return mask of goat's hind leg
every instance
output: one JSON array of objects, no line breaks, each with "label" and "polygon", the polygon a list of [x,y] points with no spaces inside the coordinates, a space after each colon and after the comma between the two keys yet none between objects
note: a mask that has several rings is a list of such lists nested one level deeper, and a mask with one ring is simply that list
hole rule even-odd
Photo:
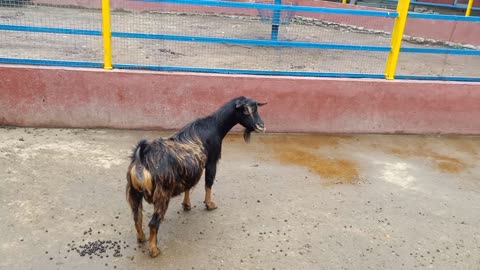
[{"label": "goat's hind leg", "polygon": [[155,257],[159,255],[160,251],[157,246],[157,235],[160,224],[163,220],[168,207],[169,202],[170,198],[169,194],[163,193],[161,191],[154,195],[154,213],[151,220],[149,224],[150,229],[149,248],[149,253],[151,257]]},{"label": "goat's hind leg", "polygon": [[145,237],[142,226],[143,214],[142,215],[143,207],[142,203],[143,197],[142,193],[141,193],[133,188],[129,182],[127,185],[127,198],[130,206],[132,210],[133,217],[137,234],[137,240],[140,244],[141,243],[145,241]]}]

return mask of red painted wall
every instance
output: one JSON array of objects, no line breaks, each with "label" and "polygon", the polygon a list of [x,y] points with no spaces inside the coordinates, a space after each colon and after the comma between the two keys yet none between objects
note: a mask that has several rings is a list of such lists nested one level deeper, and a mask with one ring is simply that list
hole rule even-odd
[{"label": "red painted wall", "polygon": [[[477,23],[473,22],[449,21],[422,19],[408,19],[405,34],[411,36],[428,38],[476,45],[480,45],[480,28]],[[112,9],[143,10],[178,11],[179,12],[195,12],[232,14],[254,16],[258,15],[256,10],[252,9],[243,9],[219,7],[214,7],[183,5],[162,3],[150,3],[137,1],[123,0],[110,1]],[[317,13],[298,12],[297,15],[305,16],[338,23],[355,25],[372,29],[381,30],[391,32],[394,20],[392,18],[372,17],[339,14]],[[385,10],[369,7],[350,5],[344,5],[340,3],[316,0],[290,0],[298,5],[343,8],[361,10]],[[42,3],[60,5],[73,5],[94,8],[100,8],[100,0],[33,0],[34,3]],[[237,0],[241,2],[248,2],[248,0]]]},{"label": "red painted wall", "polygon": [[55,127],[91,127],[176,129],[196,118],[212,112],[229,99],[239,95],[245,95],[269,103],[260,110],[268,131],[281,132],[364,133],[435,133],[480,134],[480,83],[430,82],[397,80],[339,79],[253,76],[135,71],[55,68],[20,66],[0,66],[0,125]]}]

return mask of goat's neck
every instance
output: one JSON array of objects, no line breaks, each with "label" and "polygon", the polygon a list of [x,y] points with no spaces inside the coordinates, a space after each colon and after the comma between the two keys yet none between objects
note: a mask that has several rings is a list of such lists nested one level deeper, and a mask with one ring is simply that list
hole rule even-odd
[{"label": "goat's neck", "polygon": [[235,118],[235,109],[229,108],[222,108],[222,110],[219,110],[216,114],[215,112],[215,117],[217,121],[217,130],[222,140],[226,135],[227,133],[238,123]]}]

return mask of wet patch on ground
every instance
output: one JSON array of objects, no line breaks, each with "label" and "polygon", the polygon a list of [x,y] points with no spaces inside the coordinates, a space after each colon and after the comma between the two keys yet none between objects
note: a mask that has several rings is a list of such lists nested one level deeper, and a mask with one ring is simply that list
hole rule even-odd
[{"label": "wet patch on ground", "polygon": [[323,183],[328,184],[340,183],[349,184],[355,184],[360,180],[359,173],[359,169],[357,165],[354,161],[346,159],[329,157],[318,151],[320,148],[338,149],[341,138],[349,138],[346,136],[339,136],[291,135],[285,135],[286,136],[263,137],[259,140],[271,149],[273,158],[283,164],[291,164],[305,167],[314,173],[320,176],[325,180]]},{"label": "wet patch on ground", "polygon": [[434,151],[425,149],[408,150],[393,148],[389,151],[393,154],[405,158],[411,158],[416,157],[423,158],[428,160],[432,163],[434,167],[443,172],[452,173],[457,173],[463,171],[470,166],[458,158],[456,158],[440,154]]}]

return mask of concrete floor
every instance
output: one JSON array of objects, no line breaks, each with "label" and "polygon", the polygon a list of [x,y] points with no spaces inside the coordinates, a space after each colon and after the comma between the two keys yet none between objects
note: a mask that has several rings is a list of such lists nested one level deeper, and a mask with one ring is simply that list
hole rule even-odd
[{"label": "concrete floor", "polygon": [[[223,156],[214,187],[214,200],[220,208],[211,212],[204,211],[202,184],[193,191],[192,203],[196,206],[189,212],[182,212],[179,197],[172,200],[166,218],[159,231],[159,246],[164,254],[152,260],[148,255],[147,246],[137,246],[131,215],[125,197],[125,175],[130,151],[138,139],[170,135],[169,133],[138,131],[52,129],[0,128],[0,217],[0,269],[331,269],[480,269],[480,166],[478,162],[480,153],[480,137],[394,136],[371,135],[345,136],[295,135],[255,135],[247,146],[237,134],[227,137],[224,142]],[[118,241],[121,257],[113,257],[113,250],[108,250],[102,256],[82,257],[70,249],[97,240]],[[144,226],[145,230],[152,208],[148,204],[145,208]]]}]

